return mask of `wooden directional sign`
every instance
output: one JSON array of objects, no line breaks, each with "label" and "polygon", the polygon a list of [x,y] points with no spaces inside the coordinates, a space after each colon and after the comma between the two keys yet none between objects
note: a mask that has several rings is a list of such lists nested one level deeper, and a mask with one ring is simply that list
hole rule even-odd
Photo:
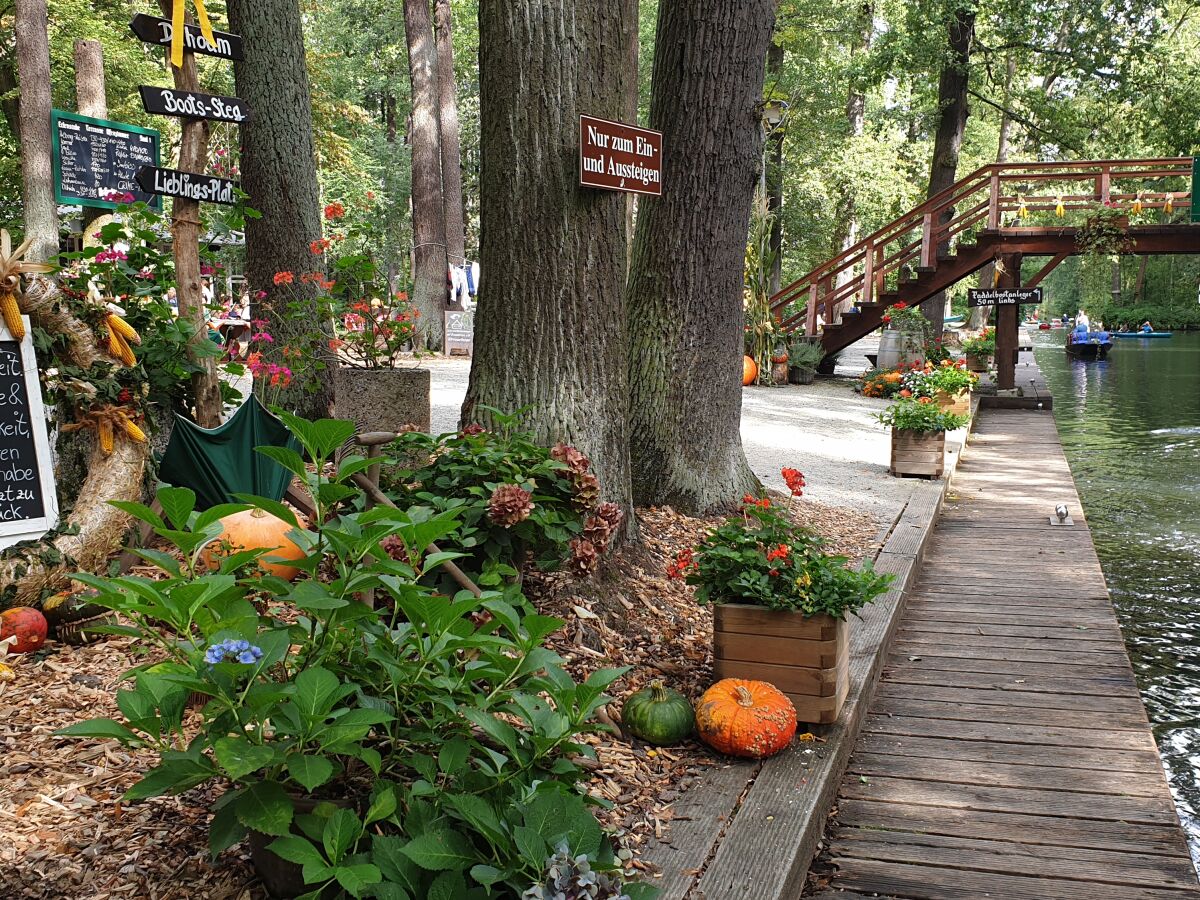
[{"label": "wooden directional sign", "polygon": [[658,196],[662,193],[662,158],[663,138],[660,132],[588,116],[580,116],[580,182],[581,186]]},{"label": "wooden directional sign", "polygon": [[241,99],[154,86],[140,86],[139,90],[145,111],[152,114],[235,123],[239,124],[248,120],[251,115],[248,105]]},{"label": "wooden directional sign", "polygon": [[992,289],[968,289],[968,301],[969,307],[1001,306],[1024,304],[1040,304],[1043,299],[1042,288]]},{"label": "wooden directional sign", "polygon": [[[199,27],[188,24],[185,28],[185,48],[191,51],[230,60],[244,60],[243,44],[241,36],[214,30],[215,46],[210,44],[203,36]],[[172,23],[166,19],[138,13],[134,18],[130,25],[133,32],[142,40],[149,43],[167,46],[171,44],[173,33]]]},{"label": "wooden directional sign", "polygon": [[137,174],[136,178],[139,185],[148,193],[177,197],[204,202],[214,202],[233,206],[238,200],[235,182],[211,176],[147,166],[142,168]]}]

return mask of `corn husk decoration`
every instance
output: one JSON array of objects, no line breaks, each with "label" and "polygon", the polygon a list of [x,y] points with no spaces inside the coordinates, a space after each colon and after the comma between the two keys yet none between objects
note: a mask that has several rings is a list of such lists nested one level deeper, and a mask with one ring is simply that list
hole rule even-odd
[{"label": "corn husk decoration", "polygon": [[98,305],[103,305],[107,310],[104,317],[104,324],[108,334],[107,351],[113,357],[129,367],[136,365],[136,358],[130,345],[141,343],[140,334],[121,317],[124,310],[113,303],[105,301],[96,285],[89,286],[90,298]]},{"label": "corn husk decoration", "polygon": [[[186,0],[173,0],[172,23],[171,63],[176,68],[182,68],[185,43],[185,14]],[[194,0],[197,21],[203,37],[211,45],[216,46],[216,41],[211,23],[204,4],[204,0]]]},{"label": "corn husk decoration", "polygon": [[107,405],[102,407],[94,408],[84,415],[78,421],[62,427],[63,432],[74,432],[93,427],[96,431],[100,448],[105,455],[112,453],[115,447],[115,436],[121,434],[133,442],[147,443],[147,436],[133,419],[129,410],[123,407],[112,405]]},{"label": "corn husk decoration", "polygon": [[1026,199],[1024,195],[1018,194],[1018,203],[1017,218],[1022,219],[1027,218],[1029,213]]},{"label": "corn husk decoration", "polygon": [[21,274],[43,274],[52,272],[54,267],[46,264],[22,261],[22,257],[32,244],[32,239],[28,239],[13,252],[10,235],[7,230],[0,229],[0,312],[3,316],[4,324],[14,340],[19,342],[24,339],[26,332],[17,298],[21,290]]},{"label": "corn husk decoration", "polygon": [[1143,211],[1142,193],[1140,190],[1136,196],[1131,206],[1131,213],[1137,214]]},{"label": "corn husk decoration", "polygon": [[1002,277],[1007,271],[1000,259],[995,259],[993,263],[993,288],[999,287],[1000,282]]},{"label": "corn husk decoration", "polygon": [[1065,217],[1065,206],[1062,195],[1059,195],[1056,199],[1055,215],[1060,218]]},{"label": "corn husk decoration", "polygon": [[1170,215],[1174,212],[1173,195],[1172,193],[1167,193],[1166,196],[1164,208],[1164,212],[1168,215]]}]

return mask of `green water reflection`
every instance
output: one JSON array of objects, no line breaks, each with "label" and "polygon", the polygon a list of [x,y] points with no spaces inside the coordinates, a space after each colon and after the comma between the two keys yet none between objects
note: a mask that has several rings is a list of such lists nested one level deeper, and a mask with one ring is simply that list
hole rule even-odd
[{"label": "green water reflection", "polygon": [[1071,360],[1062,349],[1063,331],[1037,333],[1037,360],[1053,393],[1055,417],[1121,623],[1128,649],[1161,750],[1180,814],[1189,834],[1194,858],[1200,861],[1200,334],[1178,334],[1168,340],[1120,341],[1106,362],[1087,363]]}]

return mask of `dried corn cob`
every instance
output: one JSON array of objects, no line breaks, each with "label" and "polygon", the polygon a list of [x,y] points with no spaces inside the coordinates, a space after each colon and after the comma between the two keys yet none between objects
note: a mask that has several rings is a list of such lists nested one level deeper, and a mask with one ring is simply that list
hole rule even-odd
[{"label": "dried corn cob", "polygon": [[15,296],[12,292],[2,291],[0,295],[0,312],[2,312],[5,325],[14,339],[19,342],[25,338],[25,330],[19,307]]},{"label": "dried corn cob", "polygon": [[106,455],[111,453],[114,448],[114,437],[113,426],[111,420],[107,418],[100,418],[97,423],[97,427],[100,447]]},{"label": "dried corn cob", "polygon": [[140,334],[118,315],[114,313],[109,313],[106,318],[106,323],[111,332],[114,330],[124,338],[128,342],[135,344],[141,344]]},{"label": "dried corn cob", "polygon": [[147,443],[147,437],[143,430],[124,414],[118,413],[118,417],[126,435],[133,441],[143,443]]},{"label": "dried corn cob", "polygon": [[132,350],[123,337],[114,329],[109,329],[109,351],[111,355],[118,359],[126,365],[131,367],[136,365],[136,358]]}]

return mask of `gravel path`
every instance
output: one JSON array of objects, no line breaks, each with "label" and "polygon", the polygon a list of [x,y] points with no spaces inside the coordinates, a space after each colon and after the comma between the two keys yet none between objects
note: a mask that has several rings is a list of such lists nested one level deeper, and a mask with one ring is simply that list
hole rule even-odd
[{"label": "gravel path", "polygon": [[[881,525],[890,522],[905,505],[917,481],[890,477],[887,473],[890,454],[890,434],[871,417],[887,405],[885,401],[856,395],[849,373],[866,367],[863,353],[875,350],[865,341],[848,349],[839,361],[837,377],[821,377],[811,386],[751,387],[743,391],[742,435],[745,451],[752,468],[767,487],[786,490],[779,471],[786,465],[803,471],[807,482],[805,497],[827,505],[852,508],[869,514]],[[469,359],[436,357],[423,363],[432,371],[432,428],[435,433],[455,430],[469,374]]]}]

